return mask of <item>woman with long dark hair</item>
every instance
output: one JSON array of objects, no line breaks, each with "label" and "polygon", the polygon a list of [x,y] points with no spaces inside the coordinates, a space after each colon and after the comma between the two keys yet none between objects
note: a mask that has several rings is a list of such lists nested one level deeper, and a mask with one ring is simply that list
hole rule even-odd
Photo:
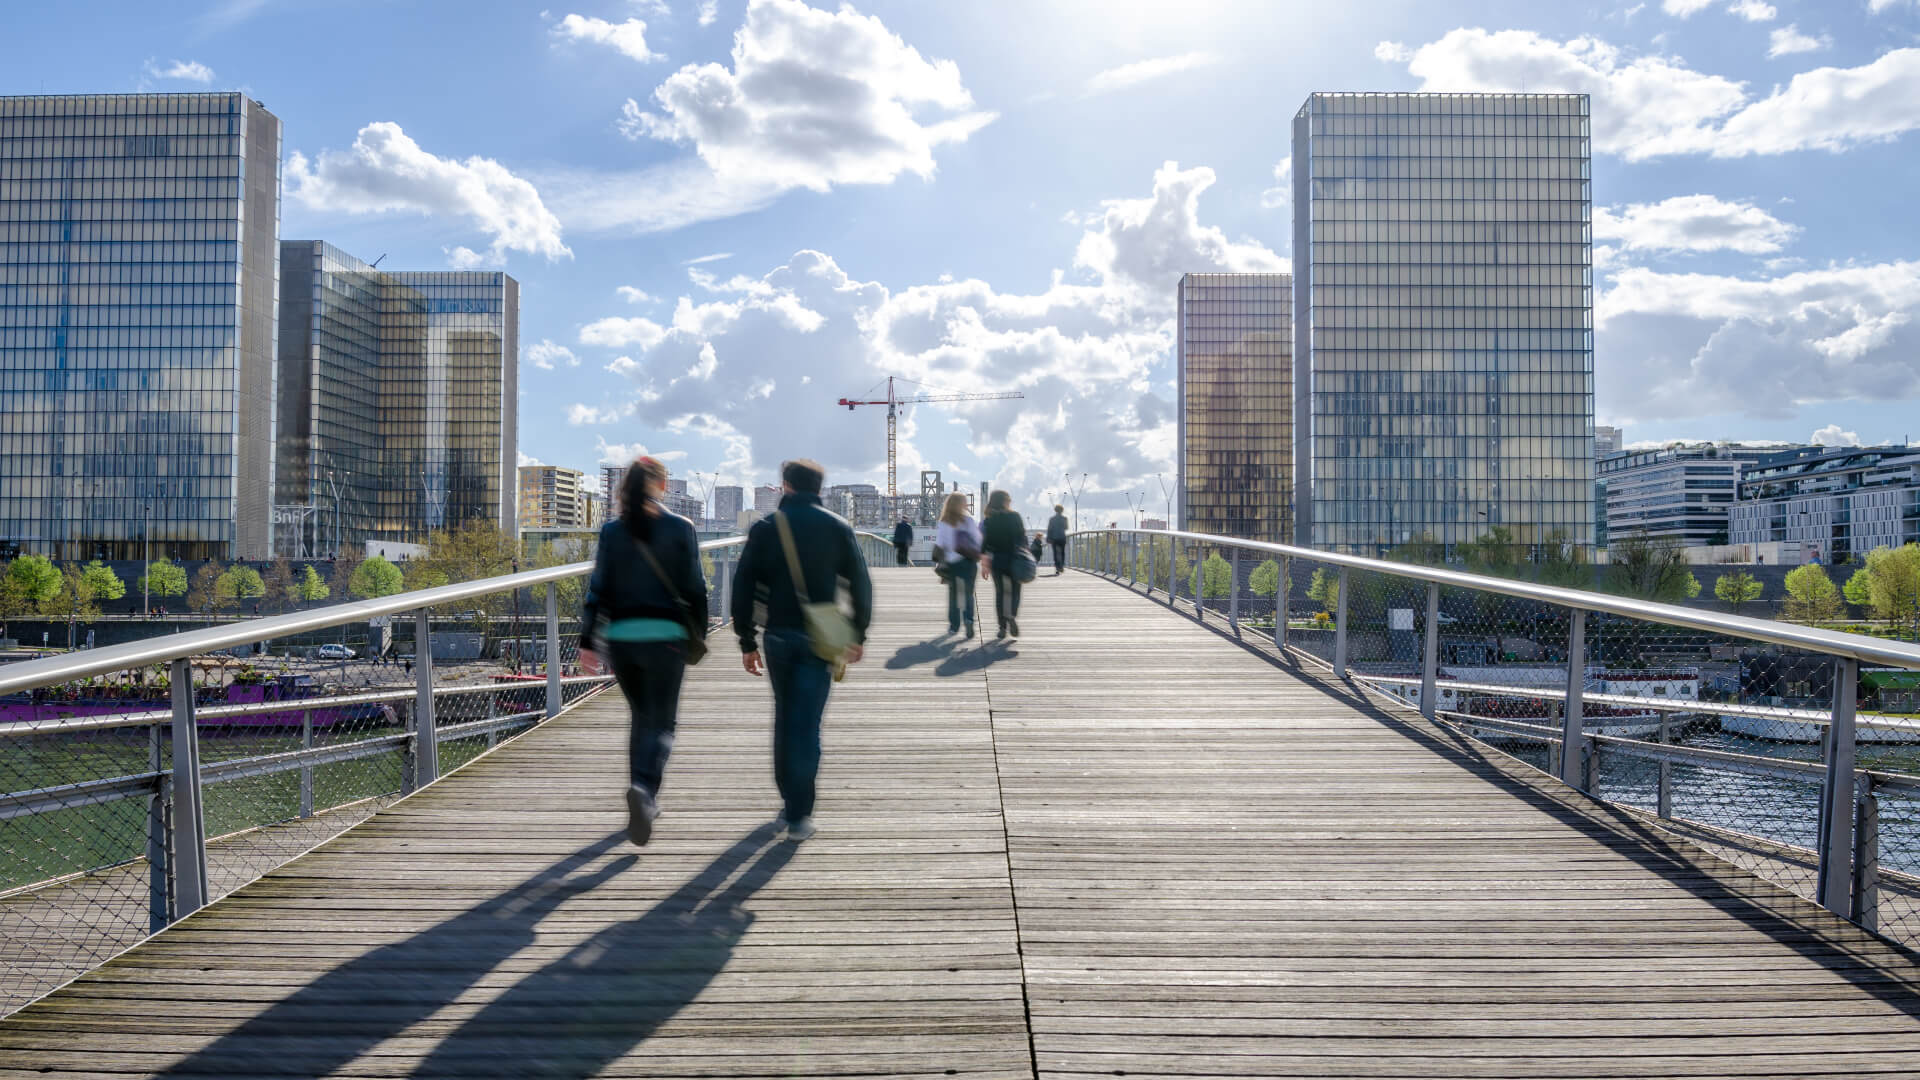
[{"label": "woman with long dark hair", "polygon": [[1010,494],[1004,490],[994,490],[989,497],[983,528],[983,550],[988,558],[982,569],[983,577],[990,573],[994,585],[999,638],[1020,637],[1017,620],[1021,586],[1015,574],[1017,551],[1026,547],[1028,540],[1021,515],[1012,509]]},{"label": "woman with long dark hair", "polygon": [[647,844],[658,809],[658,794],[672,745],[689,641],[706,638],[707,594],[695,527],[690,520],[667,511],[661,503],[668,477],[665,465],[651,457],[640,457],[626,469],[619,491],[619,517],[601,528],[595,565],[583,605],[580,656],[582,671],[595,675],[610,667],[631,710],[628,838],[638,845]]}]

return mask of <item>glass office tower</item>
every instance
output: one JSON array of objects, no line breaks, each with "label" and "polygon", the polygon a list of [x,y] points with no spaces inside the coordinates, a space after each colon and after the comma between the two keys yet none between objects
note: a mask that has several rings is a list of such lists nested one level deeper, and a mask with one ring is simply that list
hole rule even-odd
[{"label": "glass office tower", "polygon": [[259,104],[237,93],[0,97],[0,547],[65,559],[140,558],[149,535],[154,555],[188,559],[263,558],[271,551],[279,201],[280,123]]},{"label": "glass office tower", "polygon": [[1313,94],[1294,118],[1294,286],[1302,374],[1295,400],[1300,538],[1315,547],[1372,555],[1424,535],[1451,549],[1501,526],[1535,553],[1546,543],[1593,545],[1594,503],[1589,109],[1585,94]]},{"label": "glass office tower", "polygon": [[381,271],[320,241],[282,243],[283,280],[279,474],[275,492],[281,519],[305,521],[278,545],[282,554],[320,556],[362,548],[367,540],[425,543],[428,534],[478,516],[511,533],[516,529],[518,282],[493,271]]},{"label": "glass office tower", "polygon": [[1183,275],[1178,286],[1177,338],[1179,529],[1273,542],[1289,542],[1293,539],[1292,282],[1288,273],[1196,273]]}]

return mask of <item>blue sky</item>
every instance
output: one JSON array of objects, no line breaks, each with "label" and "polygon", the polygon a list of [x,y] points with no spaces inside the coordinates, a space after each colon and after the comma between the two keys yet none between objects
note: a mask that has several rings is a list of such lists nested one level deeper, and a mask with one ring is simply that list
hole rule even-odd
[{"label": "blue sky", "polygon": [[917,408],[903,425],[902,473],[911,487],[922,463],[970,485],[989,479],[1033,503],[1088,473],[1083,506],[1119,508],[1172,467],[1171,290],[1182,270],[1286,268],[1291,222],[1283,184],[1291,116],[1312,90],[1579,90],[1594,94],[1598,421],[1625,425],[1630,442],[1714,438],[1886,442],[1920,435],[1920,272],[1912,198],[1920,168],[1920,1],[1666,0],[1606,4],[1060,0],[1053,2],[870,0],[840,8],[786,0],[554,0],[550,3],[359,0],[159,0],[155,2],[10,4],[0,54],[0,93],[244,89],[284,121],[284,238],[320,238],[389,267],[502,266],[523,284],[520,449],[532,459],[587,468],[645,447],[684,472],[751,484],[796,453],[821,457],[837,480],[881,479],[883,415],[834,407],[895,373],[943,390],[1024,392],[1024,401]]}]

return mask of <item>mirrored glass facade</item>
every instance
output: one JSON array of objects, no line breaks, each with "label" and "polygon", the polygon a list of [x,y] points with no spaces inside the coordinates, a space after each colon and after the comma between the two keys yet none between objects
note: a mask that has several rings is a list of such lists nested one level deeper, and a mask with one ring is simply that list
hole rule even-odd
[{"label": "mirrored glass facade", "polygon": [[182,558],[263,558],[271,551],[279,196],[280,123],[270,112],[238,93],[0,97],[0,541],[61,559],[139,558],[150,526],[154,554]]},{"label": "mirrored glass facade", "polygon": [[1518,544],[1594,543],[1594,504],[1589,107],[1586,95],[1472,94],[1314,94],[1293,121],[1294,282],[1302,377],[1295,400],[1300,538],[1311,546],[1372,555],[1424,534],[1450,548],[1504,525]]},{"label": "mirrored glass facade", "polygon": [[383,271],[320,241],[291,241],[281,245],[285,290],[282,317],[279,472],[275,500],[283,506],[313,506],[306,536],[293,531],[278,544],[282,554],[323,556],[373,540],[423,543],[430,532],[480,516],[511,532],[516,525],[517,282],[503,273],[486,271]]},{"label": "mirrored glass facade", "polygon": [[1272,542],[1289,542],[1293,539],[1292,282],[1290,275],[1266,273],[1200,273],[1183,275],[1178,286],[1177,342],[1178,426],[1180,492],[1177,518],[1187,530]]}]

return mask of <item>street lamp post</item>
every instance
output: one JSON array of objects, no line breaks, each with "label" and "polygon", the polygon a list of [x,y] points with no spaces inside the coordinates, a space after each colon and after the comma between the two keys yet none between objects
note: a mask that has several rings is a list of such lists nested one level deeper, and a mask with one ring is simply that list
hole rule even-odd
[{"label": "street lamp post", "polygon": [[1165,500],[1165,527],[1170,530],[1174,528],[1174,523],[1171,513],[1171,504],[1172,490],[1166,485],[1163,474],[1157,473],[1156,477],[1162,489]]},{"label": "street lamp post", "polygon": [[143,502],[143,557],[145,564],[142,581],[143,591],[143,614],[151,614],[150,595],[151,556],[150,537],[150,504]]},{"label": "street lamp post", "polygon": [[1078,514],[1078,498],[1085,488],[1088,475],[1083,472],[1077,490],[1069,473],[1064,476],[1067,492],[1071,498],[1073,506],[1073,528],[1078,531],[1080,525]]}]

